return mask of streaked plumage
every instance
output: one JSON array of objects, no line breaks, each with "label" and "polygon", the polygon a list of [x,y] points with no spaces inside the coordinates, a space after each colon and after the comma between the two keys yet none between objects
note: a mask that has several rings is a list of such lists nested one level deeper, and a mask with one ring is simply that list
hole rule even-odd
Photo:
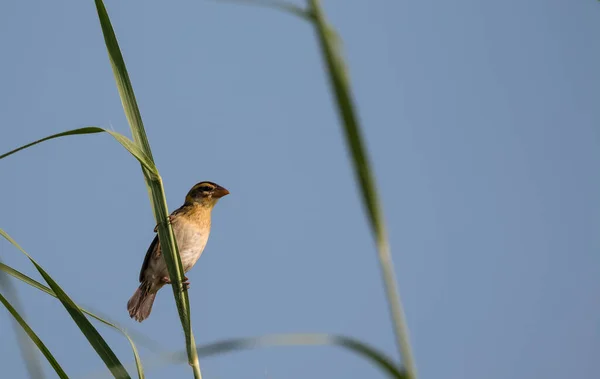
[{"label": "streaked plumage", "polygon": [[[178,246],[183,266],[186,273],[193,267],[201,255],[207,243],[210,234],[211,224],[211,213],[214,206],[220,198],[229,194],[228,190],[212,182],[200,182],[189,191],[183,205],[172,213],[169,217]],[[161,252],[159,239],[157,234],[149,247],[143,262],[139,277],[140,285],[127,304],[130,317],[140,322],[149,316],[157,292],[166,284],[170,284],[167,268]],[[186,277],[185,288],[190,288]]]}]

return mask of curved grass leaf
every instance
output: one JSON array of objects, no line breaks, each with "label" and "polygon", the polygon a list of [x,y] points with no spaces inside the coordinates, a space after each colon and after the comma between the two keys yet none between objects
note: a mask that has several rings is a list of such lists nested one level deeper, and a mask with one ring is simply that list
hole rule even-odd
[{"label": "curved grass leaf", "polygon": [[[29,376],[31,378],[43,379],[45,377],[39,354],[39,350],[28,336],[26,332],[19,326],[17,321],[13,320],[13,328],[17,338],[17,342]],[[0,292],[5,292],[5,297],[12,305],[24,320],[25,318],[24,312],[18,295],[16,289],[11,281],[5,273],[0,272]],[[1,259],[0,264],[2,264]]]},{"label": "curved grass leaf", "polygon": [[[132,339],[127,332],[116,324],[105,319],[81,307],[77,306],[82,312],[90,316],[100,322],[116,330],[126,337],[132,349],[133,355],[134,353],[135,364],[139,379],[144,379],[144,372],[137,348]],[[9,266],[0,262],[0,270],[27,284],[56,298],[58,298],[56,294],[49,288],[17,270],[12,268]]]},{"label": "curved grass leaf", "polygon": [[102,337],[77,306],[71,299],[62,289],[36,261],[2,229],[0,229],[0,234],[20,251],[29,259],[51,288],[92,346],[111,372],[115,378],[131,378],[123,367],[119,360]]},{"label": "curved grass leaf", "polygon": [[[158,226],[158,235],[172,285],[172,289],[186,341],[186,346],[188,354],[188,362],[193,370],[195,378],[201,378],[200,367],[196,351],[195,340],[192,332],[190,316],[190,306],[187,291],[181,291],[184,270],[171,226],[167,219],[169,214],[162,182],[159,176],[153,178],[145,167],[142,167],[146,181],[154,215]],[[97,12],[109,58],[121,100],[123,108],[129,123],[135,143],[144,151],[151,161],[153,160],[151,151],[128,72],[106,9],[102,0],[95,0]]]},{"label": "curved grass leaf", "polygon": [[84,127],[55,134],[22,146],[4,154],[0,155],[0,159],[7,157],[19,151],[35,145],[45,141],[61,137],[75,135],[100,133],[104,132],[109,134],[112,136],[127,150],[151,173],[153,178],[156,178],[158,174],[155,166],[152,160],[148,157],[144,151],[143,151],[128,138],[116,132],[98,127]]},{"label": "curved grass leaf", "polygon": [[[206,357],[239,351],[260,348],[282,346],[316,346],[320,345],[329,346],[337,346],[352,352],[369,361],[384,372],[388,377],[396,379],[409,379],[405,369],[397,366],[391,358],[367,344],[353,338],[345,336],[313,333],[315,334],[277,334],[255,337],[227,339],[204,345],[197,345],[197,352],[200,357]],[[155,356],[147,366],[147,370],[175,363],[179,364],[187,362],[185,351],[164,355]],[[93,375],[85,377],[96,378],[100,376]]]},{"label": "curved grass leaf", "polygon": [[365,343],[353,338],[339,335],[318,334],[279,334],[256,337],[232,339],[218,342],[198,347],[198,354],[203,357],[246,349],[253,349],[261,347],[282,346],[317,345],[321,345],[338,346],[353,352],[366,359],[378,367],[391,378],[400,379],[408,379],[406,372],[395,364],[392,359]]},{"label": "curved grass leaf", "polygon": [[133,139],[140,148],[148,154],[149,158],[153,161],[150,146],[146,135],[141,116],[130,79],[113,29],[105,7],[101,0],[95,0],[95,2],[106,46],[109,54],[109,58],[123,106],[127,119],[132,131]]},{"label": "curved grass leaf", "polygon": [[60,378],[67,379],[69,378],[57,361],[37,335],[29,326],[16,310],[7,300],[0,292],[0,301],[7,309],[29,337],[30,337],[33,342],[39,349],[46,358],[57,374]]},{"label": "curved grass leaf", "polygon": [[340,50],[339,41],[334,31],[328,24],[319,0],[310,0],[310,11],[314,17],[314,23],[319,43],[326,65],[329,82],[335,96],[338,113],[341,119],[346,143],[349,149],[352,160],[352,164],[364,206],[367,212],[369,222],[377,245],[379,261],[399,351],[405,364],[409,378],[415,379],[417,374],[402,305],[397,287],[393,264],[380,202],[366,149],[364,145],[361,129],[357,115],[346,67]]},{"label": "curved grass leaf", "polygon": [[289,3],[279,0],[215,0],[215,1],[241,4],[264,7],[273,9],[294,15],[304,19],[308,21],[312,21],[312,14],[304,9],[293,4]]},{"label": "curved grass leaf", "polygon": [[364,145],[361,129],[354,103],[348,73],[341,52],[341,40],[333,28],[329,26],[319,0],[309,0],[309,10],[303,10],[278,1],[260,0],[222,0],[264,6],[282,9],[314,23],[322,54],[324,58],[330,85],[335,97],[338,113],[342,121],[343,130],[346,144],[350,152],[352,166],[358,185],[363,204],[366,210],[371,230],[374,236],[378,251],[378,257],[383,278],[384,285],[396,336],[396,342],[410,378],[415,379],[417,375],[404,313],[397,286],[391,254],[380,202],[366,149]]}]

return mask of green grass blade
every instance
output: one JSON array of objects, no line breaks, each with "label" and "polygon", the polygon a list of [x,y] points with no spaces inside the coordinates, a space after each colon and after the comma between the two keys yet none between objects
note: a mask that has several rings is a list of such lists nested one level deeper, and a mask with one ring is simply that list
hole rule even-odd
[{"label": "green grass blade", "polygon": [[312,15],[304,9],[293,4],[289,3],[279,0],[216,0],[214,1],[227,2],[248,5],[264,7],[273,9],[294,15],[304,19],[308,21],[312,21]]},{"label": "green grass blade", "polygon": [[[134,353],[135,364],[139,379],[144,379],[144,372],[137,348],[134,342],[127,332],[123,328],[119,327],[116,323],[108,321],[105,319],[77,305],[79,310],[100,322],[116,330],[126,337],[132,349],[133,355]],[[0,262],[0,271],[10,275],[19,280],[27,284],[56,298],[58,298],[56,294],[49,288],[17,270]]]},{"label": "green grass blade", "polygon": [[40,265],[36,261],[2,229],[0,229],[0,235],[2,236],[12,244],[28,258],[45,280],[56,295],[94,349],[109,369],[115,378],[131,378],[119,360],[103,338],[71,299]]},{"label": "green grass blade", "polygon": [[232,339],[198,347],[198,354],[203,357],[218,354],[239,350],[252,349],[264,347],[283,346],[318,345],[338,346],[357,354],[361,357],[368,360],[373,364],[377,366],[391,378],[400,379],[407,379],[406,373],[395,364],[393,360],[369,345],[353,338],[344,336],[314,333],[316,334],[279,334],[256,337]]},{"label": "green grass blade", "polygon": [[[259,348],[283,346],[337,346],[356,354],[360,357],[367,360],[384,372],[389,377],[395,379],[409,379],[405,370],[397,366],[391,358],[369,345],[351,337],[336,335],[310,333],[312,334],[277,334],[255,337],[227,339],[204,345],[198,345],[197,350],[200,357],[206,357],[239,351]],[[147,369],[153,369],[172,364],[180,364],[186,362],[186,351],[173,353],[161,354],[148,359],[151,363],[147,363]],[[85,378],[95,378],[97,375],[90,375]]]},{"label": "green grass blade", "polygon": [[[171,225],[167,222],[161,221],[168,219],[169,213],[166,206],[166,198],[162,182],[148,180],[150,188],[151,203],[154,214],[158,224],[158,230],[159,240],[172,242],[164,245],[161,242],[161,247],[172,283],[172,288],[181,322],[183,327],[187,345],[192,357],[196,356],[195,361],[197,360],[191,327],[189,297],[186,291],[181,291],[183,279],[183,267]],[[190,363],[194,361],[191,357]]]},{"label": "green grass blade", "polygon": [[[161,246],[172,284],[172,288],[185,337],[189,363],[192,367],[196,378],[201,378],[200,368],[191,326],[189,299],[186,291],[181,291],[184,270],[170,223],[166,222],[169,214],[163,186],[160,177],[152,177],[148,171],[143,169],[155,218],[158,225],[158,233]],[[98,15],[109,58],[123,107],[129,123],[135,143],[144,151],[149,158],[153,161],[150,145],[148,141],[141,116],[123,57],[106,9],[102,0],[95,0]]]},{"label": "green grass blade", "polygon": [[35,332],[31,329],[27,323],[0,292],[0,303],[2,303],[11,314],[14,318],[19,324],[25,332],[39,349],[46,358],[57,374],[60,378],[67,379],[69,378],[62,368],[48,349]]},{"label": "green grass blade", "polygon": [[157,177],[156,168],[152,160],[148,157],[144,151],[143,151],[128,138],[116,132],[98,127],[84,127],[55,134],[22,146],[4,154],[0,155],[0,159],[5,158],[17,152],[46,141],[57,138],[66,136],[88,134],[102,133],[104,132],[109,134],[113,137],[141,163],[143,167],[147,169],[152,174],[152,178],[156,179]]},{"label": "green grass blade", "polygon": [[410,379],[416,378],[416,367],[410,345],[408,331],[396,281],[390,249],[379,199],[371,167],[363,141],[361,130],[356,112],[348,75],[335,33],[328,23],[318,0],[310,0],[310,10],[314,17],[314,22],[319,43],[326,65],[330,85],[335,96],[338,113],[342,121],[346,144],[349,148],[355,175],[358,183],[361,196],[378,249],[378,255],[388,302],[393,323],[398,347]]},{"label": "green grass blade", "polygon": [[[31,378],[43,379],[45,376],[38,350],[35,345],[23,329],[17,325],[17,321],[13,320],[13,328],[17,338],[17,342],[29,376]],[[12,282],[5,273],[0,272],[0,292],[5,292],[5,297],[13,306],[23,319],[25,319],[24,311],[21,305],[20,299]]]},{"label": "green grass blade", "polygon": [[149,143],[145,131],[131,82],[115,35],[105,7],[101,0],[95,0],[95,2],[107,49],[109,52],[109,57],[114,76],[117,82],[117,86],[126,116],[132,131],[133,139],[148,155],[153,162],[153,159]]},{"label": "green grass blade", "polygon": [[335,96],[338,113],[341,119],[346,143],[350,152],[352,164],[363,204],[367,213],[370,227],[375,239],[378,251],[378,256],[398,347],[406,367],[410,379],[416,379],[416,370],[404,313],[397,286],[386,229],[371,167],[363,140],[360,126],[357,118],[348,75],[343,58],[340,51],[341,40],[335,31],[328,25],[323,11],[318,0],[309,0],[310,8],[306,10],[282,2],[269,0],[221,0],[232,2],[259,5],[286,11],[312,22],[315,26],[318,39],[325,62],[327,70],[329,82]]}]

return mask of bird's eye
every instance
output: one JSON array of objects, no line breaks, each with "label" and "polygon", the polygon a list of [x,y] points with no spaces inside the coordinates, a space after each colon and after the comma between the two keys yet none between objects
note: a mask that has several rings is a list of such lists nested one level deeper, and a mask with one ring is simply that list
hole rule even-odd
[{"label": "bird's eye", "polygon": [[209,192],[213,189],[211,187],[207,186],[203,186],[199,188],[202,192]]}]

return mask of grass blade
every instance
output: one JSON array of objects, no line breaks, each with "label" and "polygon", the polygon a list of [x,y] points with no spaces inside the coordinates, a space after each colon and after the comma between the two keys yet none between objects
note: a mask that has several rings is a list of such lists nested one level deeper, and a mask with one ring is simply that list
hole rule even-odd
[{"label": "grass blade", "polygon": [[289,3],[279,0],[217,0],[215,1],[234,3],[241,4],[264,7],[273,9],[294,15],[304,19],[308,21],[312,21],[312,15],[304,9],[293,4]]},{"label": "grass blade", "polygon": [[39,264],[19,245],[7,234],[4,230],[0,229],[0,235],[2,236],[12,244],[28,258],[51,288],[87,339],[100,357],[109,369],[115,378],[131,378],[124,368],[119,360],[102,337],[72,300]]},{"label": "grass blade", "polygon": [[156,168],[152,160],[148,157],[144,151],[143,151],[128,138],[116,132],[98,127],[84,127],[55,134],[22,146],[0,156],[0,160],[17,152],[38,144],[42,142],[61,137],[74,135],[91,134],[106,132],[112,136],[140,162],[142,166],[152,173],[152,178],[156,178],[157,176]]},{"label": "grass blade", "polygon": [[338,114],[341,118],[346,144],[350,152],[352,165],[359,189],[362,201],[367,213],[369,222],[377,247],[380,266],[399,352],[407,368],[407,374],[410,379],[416,379],[416,366],[414,362],[407,325],[397,286],[388,239],[379,199],[366,149],[364,145],[360,126],[357,118],[348,75],[343,58],[340,51],[341,40],[336,33],[328,24],[323,11],[318,0],[309,0],[309,9],[305,10],[289,4],[270,0],[221,0],[232,2],[259,5],[286,11],[313,22],[316,30],[319,43],[326,65],[329,82],[335,96]]},{"label": "grass blade", "polygon": [[[199,357],[206,357],[239,351],[260,348],[282,346],[337,346],[354,353],[369,361],[393,379],[409,379],[404,369],[398,367],[392,359],[369,345],[353,338],[345,336],[313,333],[311,334],[277,334],[255,337],[227,339],[204,345],[198,345],[197,349]],[[151,363],[146,367],[157,368],[165,365],[185,363],[186,359],[186,352],[180,352],[158,355],[150,359]],[[85,376],[92,378],[100,377],[96,375]]]},{"label": "grass blade", "polygon": [[[153,211],[158,226],[158,233],[162,251],[168,270],[174,296],[185,337],[189,363],[193,370],[195,378],[201,378],[200,368],[195,345],[195,341],[191,327],[189,298],[186,291],[181,291],[183,272],[183,267],[171,226],[167,218],[169,214],[162,182],[159,176],[153,178],[147,169],[143,168],[144,175],[149,192]],[[102,0],[95,0],[96,7],[107,51],[120,96],[123,108],[129,123],[135,143],[144,151],[149,158],[153,161],[150,145],[148,141],[141,116],[122,54],[107,12]]]},{"label": "grass blade", "polygon": [[377,366],[391,378],[400,379],[407,379],[406,373],[395,364],[393,360],[374,348],[354,338],[339,335],[319,334],[285,334],[269,335],[257,337],[232,339],[198,347],[198,352],[200,356],[207,356],[246,349],[253,349],[262,347],[285,346],[314,345],[321,345],[338,346],[357,354]]},{"label": "grass blade", "polygon": [[60,378],[67,379],[69,378],[57,361],[37,335],[29,326],[16,310],[0,292],[0,302],[4,305],[14,318],[19,324],[25,332],[39,349],[46,358],[57,374]]},{"label": "grass blade", "polygon": [[[133,355],[134,353],[135,364],[139,379],[144,379],[145,376],[141,361],[137,348],[129,334],[115,323],[107,320],[77,305],[79,310],[100,322],[116,330],[126,337],[132,349]],[[58,298],[56,294],[49,288],[26,275],[0,262],[0,271],[10,275],[33,287],[50,295],[56,298]]]},{"label": "grass blade", "polygon": [[334,93],[338,112],[342,122],[345,140],[350,152],[355,176],[357,180],[362,200],[366,210],[373,235],[374,235],[378,251],[378,256],[398,347],[410,379],[415,379],[417,374],[411,347],[403,309],[398,291],[388,239],[379,199],[371,167],[363,141],[361,130],[356,112],[348,75],[335,33],[328,23],[318,0],[310,0],[310,11],[314,17],[314,23],[319,43],[326,65],[330,85]]},{"label": "grass blade", "polygon": [[[35,378],[42,379],[45,377],[38,350],[23,328],[19,327],[17,321],[13,319],[13,328],[16,334],[18,344],[28,373],[30,378]],[[23,309],[18,295],[16,289],[5,273],[0,272],[0,291],[5,293],[6,300],[11,303],[17,312],[22,315],[21,317],[25,319]],[[0,260],[0,266],[2,263]]]},{"label": "grass blade", "polygon": [[107,49],[109,53],[109,57],[114,76],[117,82],[117,86],[128,122],[131,128],[134,142],[144,151],[148,154],[149,158],[153,161],[150,146],[145,131],[131,82],[113,29],[105,7],[101,0],[95,0],[95,2]]}]

